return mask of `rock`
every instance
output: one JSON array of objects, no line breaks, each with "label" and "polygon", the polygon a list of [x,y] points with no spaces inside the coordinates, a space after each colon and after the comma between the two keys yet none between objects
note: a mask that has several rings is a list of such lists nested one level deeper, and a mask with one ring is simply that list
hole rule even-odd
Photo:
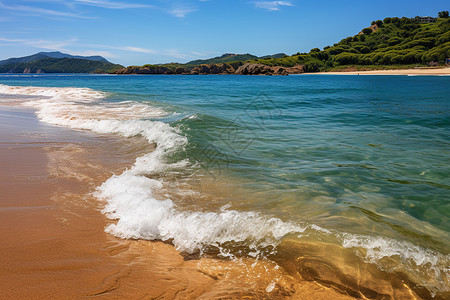
[{"label": "rock", "polygon": [[303,66],[286,67],[276,66],[269,66],[261,64],[246,63],[238,68],[235,72],[235,74],[244,75],[282,75],[295,74],[304,73]]}]

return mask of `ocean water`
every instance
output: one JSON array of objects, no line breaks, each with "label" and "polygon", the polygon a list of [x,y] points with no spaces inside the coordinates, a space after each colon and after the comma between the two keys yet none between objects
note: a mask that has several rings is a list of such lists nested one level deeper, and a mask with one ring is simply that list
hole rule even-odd
[{"label": "ocean water", "polygon": [[450,268],[450,76],[351,76],[309,75],[280,77],[246,76],[185,76],[21,75],[0,75],[0,104],[32,107],[42,122],[105,134],[120,135],[126,138],[139,136],[148,147],[124,173],[113,176],[96,189],[96,196],[106,204],[103,211],[112,222],[105,230],[109,233],[124,238],[168,241],[184,253],[232,259],[243,257],[273,260],[290,272],[320,282],[334,283],[352,296],[388,295],[386,286],[373,282],[402,283],[423,298],[445,298],[449,296]]}]

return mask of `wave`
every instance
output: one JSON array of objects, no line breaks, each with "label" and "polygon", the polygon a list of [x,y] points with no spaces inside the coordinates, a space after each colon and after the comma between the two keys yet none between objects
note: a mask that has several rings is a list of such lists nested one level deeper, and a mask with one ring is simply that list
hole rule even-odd
[{"label": "wave", "polygon": [[[450,255],[444,255],[438,252],[418,246],[406,241],[400,241],[385,237],[343,233],[345,234],[339,234],[341,241],[343,247],[353,249],[357,255],[361,257],[365,262],[377,265],[381,270],[389,272],[400,272],[405,273],[414,278],[416,282],[423,286],[429,288],[433,295],[438,292],[446,292],[450,291],[449,282],[450,284]],[[394,264],[392,259],[397,262]]]},{"label": "wave", "polygon": [[37,96],[41,98],[25,99],[20,105],[37,109],[36,114],[43,122],[105,134],[118,134],[125,137],[142,136],[150,143],[156,145],[155,150],[138,158],[132,167],[120,175],[114,175],[99,187],[96,194],[100,198],[106,200],[106,205],[103,211],[108,217],[117,221],[107,227],[106,231],[117,236],[125,238],[171,240],[178,250],[190,253],[198,251],[202,252],[206,247],[216,247],[222,256],[232,255],[222,245],[228,242],[246,242],[250,253],[266,247],[274,248],[287,233],[303,233],[304,227],[260,214],[256,212],[241,212],[224,209],[219,212],[197,212],[179,211],[171,199],[155,199],[154,191],[161,188],[165,183],[154,174],[187,167],[190,163],[188,158],[174,163],[166,163],[168,157],[176,152],[183,151],[188,141],[177,129],[161,121],[141,120],[145,118],[163,117],[167,114],[159,108],[133,102],[109,103],[103,100],[108,94],[85,88],[62,88],[16,87],[0,85],[0,93],[31,96]]},{"label": "wave", "polygon": [[[416,246],[408,242],[402,242],[379,236],[352,235],[325,229],[315,225],[301,225],[296,222],[287,222],[277,218],[250,211],[246,212],[230,210],[225,207],[215,212],[183,211],[170,199],[158,199],[154,193],[168,183],[157,175],[161,173],[191,168],[194,164],[187,158],[168,163],[170,157],[185,150],[189,142],[179,129],[157,119],[167,117],[168,113],[157,107],[137,102],[127,101],[113,103],[106,101],[107,93],[85,88],[16,87],[0,85],[0,94],[13,95],[23,95],[23,98],[2,96],[1,103],[11,103],[34,108],[39,119],[44,122],[76,129],[88,130],[102,134],[116,134],[126,137],[141,136],[156,147],[153,151],[137,158],[133,166],[119,175],[114,175],[97,188],[96,196],[106,202],[103,213],[113,221],[105,230],[109,233],[124,238],[171,241],[177,249],[189,253],[202,252],[214,249],[223,257],[236,257],[231,244],[245,246],[238,249],[246,255],[259,257],[267,253],[274,254],[276,247],[286,235],[294,234],[300,238],[305,231],[337,237],[343,247],[351,250],[368,263],[372,263],[389,272],[403,271],[419,279],[421,285],[428,287],[432,292],[449,291],[449,256]],[[394,267],[387,267],[382,261],[387,257],[398,257],[400,262]]]}]

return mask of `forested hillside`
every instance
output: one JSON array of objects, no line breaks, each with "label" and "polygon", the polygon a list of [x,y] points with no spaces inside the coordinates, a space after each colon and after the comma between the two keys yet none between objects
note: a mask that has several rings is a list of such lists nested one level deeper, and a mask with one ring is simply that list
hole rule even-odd
[{"label": "forested hillside", "polygon": [[302,65],[306,67],[305,71],[312,71],[346,65],[400,65],[423,64],[433,62],[444,63],[446,58],[450,58],[450,18],[438,18],[435,23],[421,24],[418,18],[387,18],[372,22],[372,26],[364,29],[358,34],[344,39],[332,46],[328,46],[321,50],[317,48],[313,49],[308,53],[300,53],[287,57],[275,59],[254,60],[253,62],[260,63],[271,66],[283,66],[288,67],[296,65]]}]

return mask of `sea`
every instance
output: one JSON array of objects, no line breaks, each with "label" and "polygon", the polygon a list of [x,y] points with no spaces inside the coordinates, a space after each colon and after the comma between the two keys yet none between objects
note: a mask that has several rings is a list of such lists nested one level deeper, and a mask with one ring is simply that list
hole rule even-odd
[{"label": "sea", "polygon": [[184,255],[230,260],[244,258],[272,261],[292,275],[337,288],[352,296],[378,299],[403,298],[406,290],[426,299],[446,299],[450,293],[450,76],[394,76],[314,75],[278,76],[200,75],[196,76],[157,75],[2,74],[0,78],[0,104],[32,108],[41,122],[96,134],[121,136],[126,144],[128,139],[139,139],[143,146],[136,150],[136,160],[123,173],[115,174],[92,191],[102,204],[105,216],[110,220],[104,232],[123,239],[158,240],[168,242]]}]

